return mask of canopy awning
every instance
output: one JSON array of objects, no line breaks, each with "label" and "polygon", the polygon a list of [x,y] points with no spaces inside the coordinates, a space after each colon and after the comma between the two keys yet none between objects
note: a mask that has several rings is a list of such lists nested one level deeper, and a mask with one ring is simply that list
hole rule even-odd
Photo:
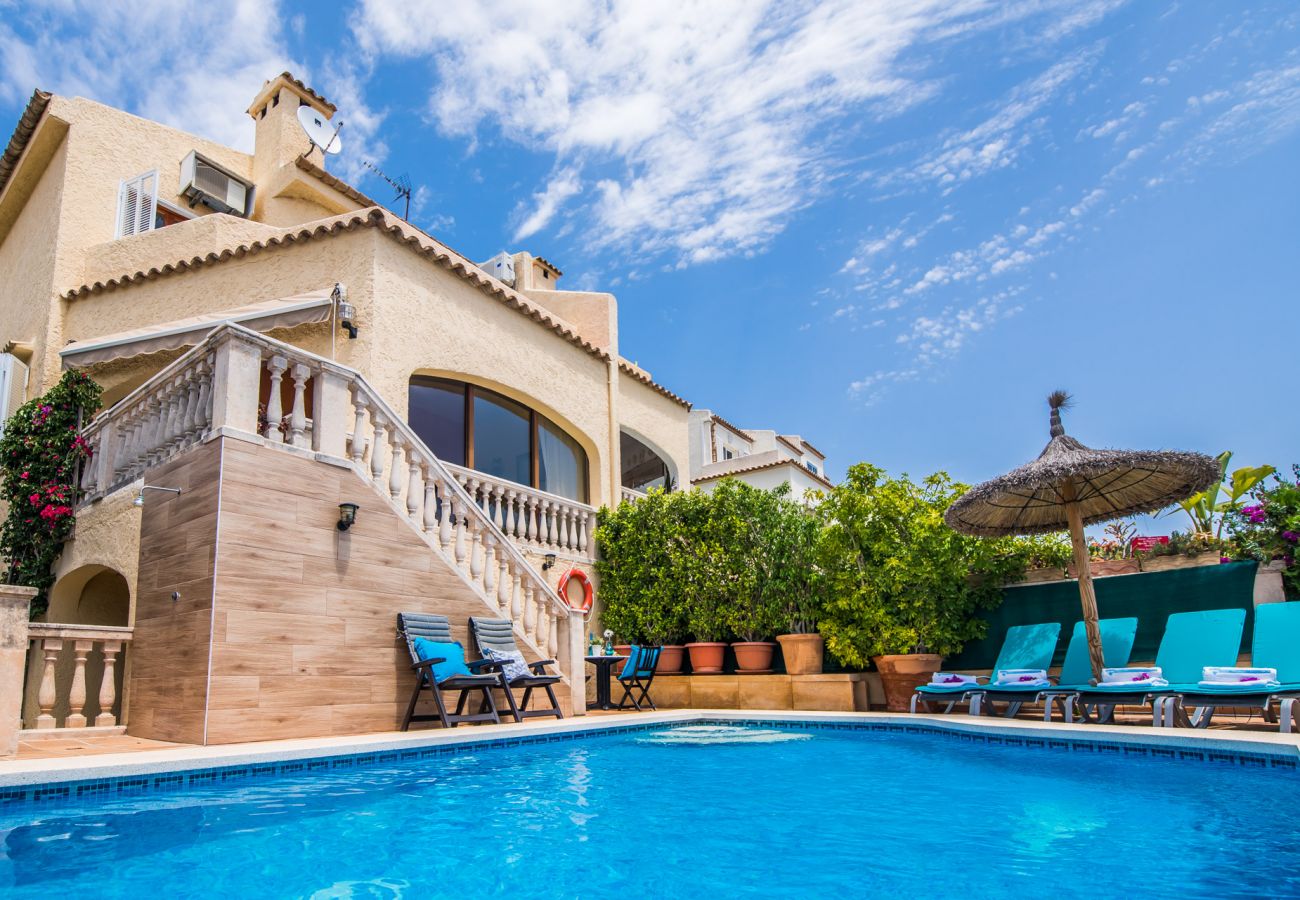
[{"label": "canopy awning", "polygon": [[65,367],[81,367],[104,362],[192,346],[200,342],[212,329],[225,322],[234,322],[260,332],[329,320],[331,312],[331,288],[313,292],[259,303],[104,336],[90,340],[71,343],[59,351]]}]

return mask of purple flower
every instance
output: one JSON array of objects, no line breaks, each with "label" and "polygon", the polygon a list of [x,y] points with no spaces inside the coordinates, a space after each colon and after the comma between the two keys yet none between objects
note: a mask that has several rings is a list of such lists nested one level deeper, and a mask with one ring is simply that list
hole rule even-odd
[{"label": "purple flower", "polygon": [[1220,556],[1220,564],[1231,562],[1231,558],[1226,556]]},{"label": "purple flower", "polygon": [[1300,534],[1290,531],[1284,531],[1282,534],[1282,538],[1288,542],[1295,543],[1300,540]]}]

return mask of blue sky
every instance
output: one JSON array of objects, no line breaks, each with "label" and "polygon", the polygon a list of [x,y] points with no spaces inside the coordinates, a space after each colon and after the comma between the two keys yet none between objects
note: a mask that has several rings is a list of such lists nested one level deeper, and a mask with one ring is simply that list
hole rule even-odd
[{"label": "blue sky", "polygon": [[84,95],[249,149],[253,130],[243,111],[263,79],[288,66],[339,104],[348,151],[331,165],[378,199],[391,196],[361,162],[408,176],[417,187],[412,221],[479,261],[504,248],[530,250],[559,264],[568,287],[610,290],[620,298],[622,351],[675,391],[739,424],[800,433],[831,455],[833,476],[858,459],[919,475],[940,467],[965,480],[985,479],[1035,455],[1047,439],[1046,393],[1060,386],[1077,395],[1066,428],[1094,446],[1234,449],[1241,464],[1300,460],[1295,404],[1300,162],[1300,9],[1293,3],[1084,0],[630,3],[380,0],[345,6],[289,3],[62,3],[10,5],[0,1],[0,117],[13,123],[33,87]]}]

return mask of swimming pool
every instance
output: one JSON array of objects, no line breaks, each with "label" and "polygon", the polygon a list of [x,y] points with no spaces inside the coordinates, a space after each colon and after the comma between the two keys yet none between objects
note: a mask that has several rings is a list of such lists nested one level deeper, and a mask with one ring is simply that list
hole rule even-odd
[{"label": "swimming pool", "polygon": [[175,790],[132,793],[114,786],[50,805],[22,803],[0,808],[0,896],[35,897],[70,891],[97,897],[770,897],[915,895],[1014,896],[1276,896],[1300,893],[1300,775],[1293,769],[1196,762],[1097,745],[1011,746],[962,741],[943,734],[707,723],[509,746],[441,748],[423,754],[300,763],[297,771],[177,780]]}]

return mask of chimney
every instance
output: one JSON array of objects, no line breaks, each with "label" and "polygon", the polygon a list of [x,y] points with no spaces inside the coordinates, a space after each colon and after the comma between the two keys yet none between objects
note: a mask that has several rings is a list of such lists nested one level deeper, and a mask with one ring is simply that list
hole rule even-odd
[{"label": "chimney", "polygon": [[558,290],[558,281],[562,274],[561,270],[545,258],[535,256],[526,252],[516,252],[513,256],[515,279],[515,289],[520,290]]},{"label": "chimney", "polygon": [[316,165],[324,169],[324,156],[318,148],[314,148],[299,124],[298,111],[301,106],[309,106],[327,121],[336,113],[336,107],[325,98],[297,79],[290,72],[285,72],[266,82],[247,112],[255,120],[255,145],[253,167],[253,177],[256,184],[264,184],[269,176],[298,157],[303,156]]}]

